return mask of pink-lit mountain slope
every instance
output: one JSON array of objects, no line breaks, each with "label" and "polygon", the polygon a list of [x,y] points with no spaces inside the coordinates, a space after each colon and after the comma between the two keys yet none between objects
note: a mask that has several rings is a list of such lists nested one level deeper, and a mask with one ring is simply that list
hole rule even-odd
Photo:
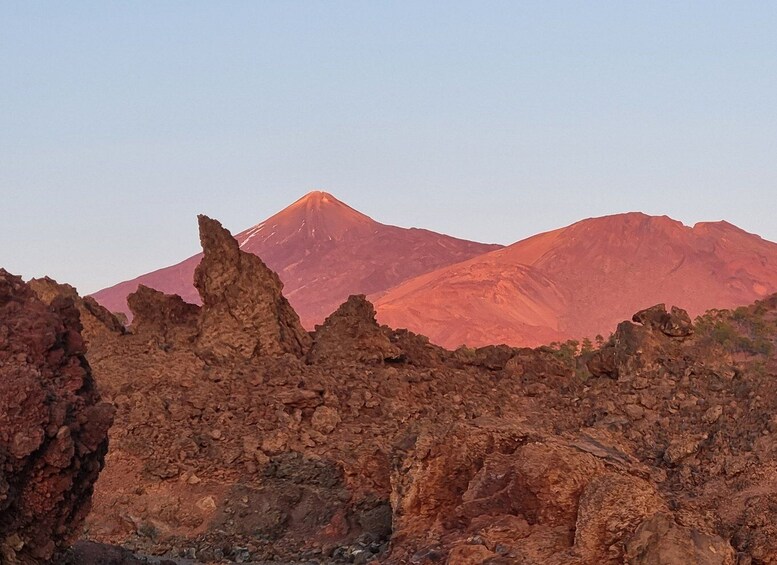
[{"label": "pink-lit mountain slope", "polygon": [[[325,192],[316,191],[308,194],[274,216],[235,236],[242,249],[258,255],[269,267],[277,272],[284,284],[284,294],[298,313],[304,326],[310,329],[334,311],[351,294],[379,294],[409,279],[444,266],[463,261],[502,247],[463,240],[422,229],[404,228],[382,224],[357,211]],[[115,312],[129,313],[125,298],[142,284],[164,292],[178,294],[187,301],[199,304],[199,296],[192,283],[194,270],[202,256],[198,254],[178,264],[149,273],[102,290],[93,295],[102,305]]]},{"label": "pink-lit mountain slope", "polygon": [[725,222],[699,223],[691,228],[665,216],[652,217],[637,212],[584,220],[564,228],[534,236],[507,247],[409,280],[375,298],[379,321],[394,327],[405,327],[429,336],[433,342],[452,348],[462,344],[474,346],[497,343],[517,345],[538,345],[553,340],[609,335],[618,323],[638,310],[661,302],[683,306],[694,316],[710,308],[727,308],[746,304],[777,291],[777,245]]}]

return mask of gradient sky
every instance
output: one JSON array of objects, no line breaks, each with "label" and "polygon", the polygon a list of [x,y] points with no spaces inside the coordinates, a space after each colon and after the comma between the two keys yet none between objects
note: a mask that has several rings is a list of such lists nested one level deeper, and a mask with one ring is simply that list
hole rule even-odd
[{"label": "gradient sky", "polygon": [[383,223],[427,228],[474,240],[507,243],[584,218],[633,210],[669,215],[686,223],[723,219],[777,242],[777,2],[363,2],[31,1],[1,0],[0,11],[0,266],[26,277],[48,274],[87,292],[181,260],[198,250],[195,214],[208,213],[236,233],[266,218],[310,190],[323,189]]}]

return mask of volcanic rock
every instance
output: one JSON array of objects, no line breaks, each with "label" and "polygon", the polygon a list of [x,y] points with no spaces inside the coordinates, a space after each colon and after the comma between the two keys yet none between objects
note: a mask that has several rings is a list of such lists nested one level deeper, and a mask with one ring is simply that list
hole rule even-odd
[{"label": "volcanic rock", "polygon": [[[72,299],[56,294],[47,307],[21,279],[0,269],[0,561],[11,564],[15,563],[28,564],[44,562],[74,541],[89,510],[93,485],[102,467],[107,447],[107,433],[113,418],[113,407],[100,401],[89,366],[85,359],[79,312]],[[42,284],[54,284],[48,280]]]},{"label": "volcanic rock", "polygon": [[158,339],[163,347],[171,347],[174,343],[184,341],[191,341],[197,333],[197,326],[201,307],[184,302],[178,295],[167,295],[140,284],[137,291],[130,295],[127,300],[133,315],[132,331],[136,334],[145,334]]},{"label": "volcanic rock", "polygon": [[197,339],[197,347],[204,358],[212,360],[227,359],[247,359],[257,356],[291,354],[303,357],[310,345],[310,337],[300,324],[299,318],[282,294],[282,282],[256,255],[241,251],[232,235],[218,221],[199,215],[200,238],[203,249],[203,259],[195,271],[194,280],[203,302]]},{"label": "volcanic rock", "polygon": [[[450,434],[430,443],[420,438],[414,451],[395,468],[392,504],[395,510],[395,548],[391,555],[392,563],[442,550],[439,544],[450,549],[452,557],[462,555],[464,547],[476,540],[491,552],[496,549],[512,563],[573,563],[581,565],[593,563],[622,563],[623,553],[618,549],[641,521],[666,506],[653,485],[629,473],[639,472],[638,467],[614,468],[607,454],[619,452],[588,440],[569,442],[543,435],[509,422],[485,419],[455,427]],[[478,549],[477,555],[487,556],[487,552]]]},{"label": "volcanic rock", "polygon": [[689,315],[685,310],[673,306],[671,312],[667,312],[664,304],[659,304],[650,308],[639,311],[633,316],[632,320],[645,326],[662,332],[669,337],[684,337],[693,333],[693,325]]},{"label": "volcanic rock", "polygon": [[401,350],[391,342],[387,331],[376,323],[374,306],[362,295],[353,295],[331,315],[325,321],[323,325],[316,327],[313,344],[308,356],[309,362],[316,363],[325,361],[335,363],[352,361],[366,363],[381,363],[387,360],[400,360]]},{"label": "volcanic rock", "polygon": [[703,533],[693,529],[680,526],[666,513],[658,513],[641,524],[626,545],[625,563],[629,565],[685,565],[691,563],[701,565],[735,565],[737,561],[734,550],[729,543],[717,536]]},{"label": "volcanic rock", "polygon": [[[62,556],[63,565],[148,565],[148,561],[137,558],[128,550],[115,546],[111,546],[85,541],[77,541],[71,551]],[[173,565],[173,561],[167,561],[168,564]]]},{"label": "volcanic rock", "polygon": [[43,303],[50,304],[58,297],[64,297],[73,301],[79,311],[82,328],[82,335],[87,345],[96,340],[112,340],[116,334],[122,334],[126,331],[124,326],[120,320],[90,296],[80,297],[76,289],[69,284],[61,284],[48,277],[29,280],[28,285]]}]

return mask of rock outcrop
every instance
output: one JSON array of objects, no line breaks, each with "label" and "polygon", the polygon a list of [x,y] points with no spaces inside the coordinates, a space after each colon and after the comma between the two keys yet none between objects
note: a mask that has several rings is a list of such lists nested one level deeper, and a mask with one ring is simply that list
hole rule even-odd
[{"label": "rock outcrop", "polygon": [[626,545],[626,553],[625,562],[629,565],[681,565],[685,564],[712,565],[737,565],[737,557],[731,545],[718,536],[704,533],[691,528],[680,526],[667,513],[658,513],[641,524]]},{"label": "rock outcrop", "polygon": [[659,304],[650,308],[639,311],[633,316],[632,320],[646,327],[658,330],[670,337],[685,337],[693,333],[693,326],[690,317],[686,311],[675,306],[672,306],[671,311],[667,312],[664,304]]},{"label": "rock outcrop", "polygon": [[30,280],[28,284],[35,294],[46,304],[50,304],[58,297],[71,299],[79,311],[82,328],[82,335],[87,345],[96,340],[111,340],[117,335],[125,333],[125,327],[117,317],[102,306],[92,297],[80,297],[76,289],[69,284],[61,284],[49,277],[45,277]]},{"label": "rock outcrop", "polygon": [[660,304],[638,312],[632,318],[634,323],[626,321],[620,323],[608,342],[587,359],[587,367],[594,376],[603,376],[613,378],[626,377],[656,366],[663,356],[676,354],[682,346],[682,340],[693,334],[694,328],[689,316],[686,311],[673,306],[671,312],[667,312],[664,304]]},{"label": "rock outcrop", "polygon": [[379,363],[386,361],[400,361],[402,357],[400,349],[390,341],[388,328],[381,328],[376,321],[374,308],[364,295],[353,295],[331,315],[325,321],[323,325],[317,326],[312,347],[308,355],[308,360],[313,363],[321,362],[338,363],[346,362]]},{"label": "rock outcrop", "polygon": [[[644,519],[668,508],[655,487],[639,475],[646,472],[634,458],[618,449],[586,436],[567,440],[542,434],[514,422],[495,419],[481,419],[454,427],[450,433],[434,437],[419,437],[414,450],[394,469],[392,504],[395,510],[394,550],[391,555],[392,562],[434,563],[436,555],[449,554],[449,561],[455,557],[463,562],[515,563],[572,564],[578,565],[622,563],[624,542]],[[463,556],[473,554],[484,561],[473,561]]]},{"label": "rock outcrop", "polygon": [[305,355],[310,345],[310,337],[300,324],[299,318],[282,294],[283,285],[277,275],[272,271],[255,255],[241,251],[237,243],[228,230],[224,229],[218,221],[199,215],[200,238],[204,255],[195,272],[194,282],[203,302],[197,339],[197,346],[201,356],[210,361],[237,359],[243,360],[261,356],[291,354],[301,357]]},{"label": "rock outcrop", "polygon": [[140,285],[136,291],[128,296],[127,301],[133,315],[132,332],[139,335],[146,335],[156,340],[164,348],[172,347],[179,343],[181,347],[189,347],[197,332],[197,328],[200,311],[200,307],[184,302],[178,295],[167,295],[145,286]]},{"label": "rock outcrop", "polygon": [[107,433],[113,418],[113,408],[100,400],[89,366],[84,358],[85,348],[80,332],[79,311],[71,298],[53,296],[50,305],[44,304],[22,280],[0,269],[0,562],[27,564],[44,562],[74,541],[89,510],[93,485],[102,467],[107,447]]}]

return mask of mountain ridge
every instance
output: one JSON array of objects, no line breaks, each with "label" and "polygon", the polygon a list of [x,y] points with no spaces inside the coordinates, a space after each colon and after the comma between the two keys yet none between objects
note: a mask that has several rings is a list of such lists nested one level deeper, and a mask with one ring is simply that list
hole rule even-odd
[{"label": "mountain ridge", "polygon": [[[661,302],[686,304],[694,315],[713,307],[729,307],[759,299],[777,290],[777,245],[726,222],[700,222],[690,227],[667,216],[650,216],[639,211],[585,219],[562,228],[536,235],[456,265],[447,266],[401,284],[381,296],[373,297],[380,322],[424,332],[435,342],[450,348],[463,344],[478,346],[501,341],[513,345],[538,345],[551,339],[579,339],[605,333],[630,312]],[[449,296],[442,304],[431,299],[435,296]],[[525,328],[514,323],[518,317]]]},{"label": "mountain ridge", "polygon": [[[270,268],[278,273],[284,285],[284,294],[299,314],[304,326],[309,329],[320,323],[352,294],[371,294],[380,293],[414,276],[502,247],[498,245],[473,242],[419,228],[404,228],[378,222],[342,202],[328,192],[312,191],[274,215],[234,236],[242,250],[258,255]],[[125,299],[141,284],[169,294],[177,294],[189,303],[200,304],[200,298],[192,282],[195,269],[203,254],[197,254],[169,267],[159,269],[101,290],[90,295],[109,310],[131,315]]]}]

